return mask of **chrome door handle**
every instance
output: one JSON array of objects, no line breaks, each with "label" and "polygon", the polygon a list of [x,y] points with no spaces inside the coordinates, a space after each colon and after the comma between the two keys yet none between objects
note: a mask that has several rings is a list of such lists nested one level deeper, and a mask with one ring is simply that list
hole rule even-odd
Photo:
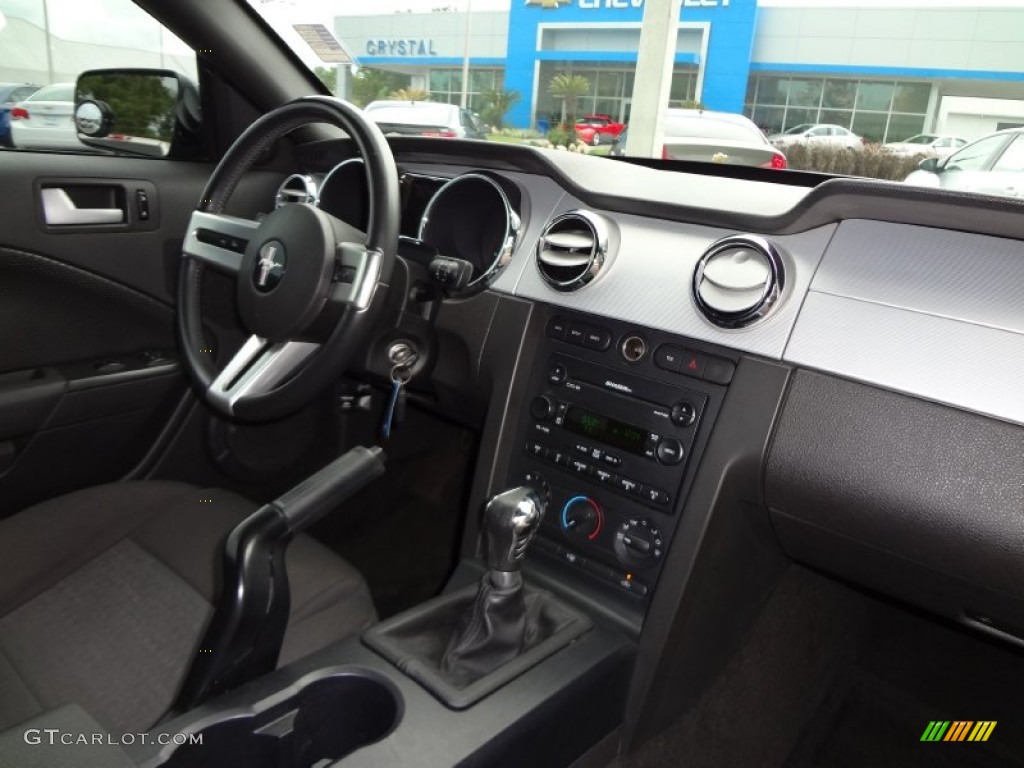
[{"label": "chrome door handle", "polygon": [[108,224],[122,223],[125,219],[125,212],[118,208],[78,208],[64,189],[55,187],[41,189],[44,218],[47,225],[75,225]]}]

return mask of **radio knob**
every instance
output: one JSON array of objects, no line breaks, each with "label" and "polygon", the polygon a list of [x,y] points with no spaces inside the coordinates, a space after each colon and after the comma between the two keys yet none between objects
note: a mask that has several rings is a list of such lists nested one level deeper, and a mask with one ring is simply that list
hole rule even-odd
[{"label": "radio knob", "polygon": [[530,414],[538,421],[545,421],[551,418],[555,414],[557,405],[553,399],[546,395],[540,395],[532,399],[530,406]]},{"label": "radio knob", "polygon": [[692,425],[696,420],[697,414],[695,406],[691,402],[683,400],[676,403],[671,410],[671,421],[678,426],[685,427]]},{"label": "radio knob", "polygon": [[680,441],[674,438],[663,438],[658,442],[656,451],[658,460],[663,464],[672,466],[680,464],[684,458],[684,449]]},{"label": "radio knob", "polygon": [[604,518],[603,512],[599,504],[591,498],[583,495],[577,495],[568,500],[562,510],[561,523],[563,530],[567,533],[574,536],[583,536],[590,540],[595,540],[602,530]]}]

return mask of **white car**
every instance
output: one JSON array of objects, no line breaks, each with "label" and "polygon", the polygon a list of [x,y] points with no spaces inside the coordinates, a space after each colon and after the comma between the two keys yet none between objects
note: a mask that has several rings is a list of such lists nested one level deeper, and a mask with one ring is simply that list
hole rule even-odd
[{"label": "white car", "polygon": [[864,141],[861,137],[842,126],[831,124],[801,124],[781,133],[773,134],[768,137],[771,143],[779,147],[785,147],[803,143],[815,145],[827,145],[854,148],[862,147]]},{"label": "white car", "polygon": [[12,144],[17,148],[40,149],[85,149],[84,145],[79,141],[73,119],[75,83],[58,83],[41,88],[19,104],[10,110]]},{"label": "white car", "polygon": [[932,157],[922,160],[918,168],[905,179],[906,184],[1009,197],[1024,198],[1024,129],[1014,128],[994,133],[972,142],[944,159]]},{"label": "white car", "polygon": [[389,135],[424,136],[447,138],[482,139],[486,138],[486,132],[473,113],[456,105],[425,101],[415,101],[380,100],[369,103],[364,109],[364,113],[379,126],[384,133]]},{"label": "white car", "polygon": [[902,156],[924,155],[934,157],[946,157],[958,149],[967,145],[967,141],[959,137],[949,135],[927,134],[918,134],[902,141],[886,143],[883,148],[888,152]]}]

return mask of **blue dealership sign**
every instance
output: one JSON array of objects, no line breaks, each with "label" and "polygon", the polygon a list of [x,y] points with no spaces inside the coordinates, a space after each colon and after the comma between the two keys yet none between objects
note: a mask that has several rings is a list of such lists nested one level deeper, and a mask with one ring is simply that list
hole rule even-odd
[{"label": "blue dealership sign", "polygon": [[[510,13],[505,88],[517,91],[536,100],[547,87],[547,83],[538,82],[540,61],[562,60],[570,62],[590,62],[611,61],[636,64],[636,51],[623,50],[620,44],[615,50],[539,50],[547,30],[584,30],[593,31],[636,28],[643,18],[644,0],[513,0]],[[710,109],[732,112],[742,112],[751,62],[757,14],[757,0],[683,0],[679,19],[683,26],[700,31],[703,43],[699,55],[679,53],[676,57],[677,64],[696,62],[701,71],[699,99]],[[525,126],[531,122],[534,104],[525,97],[509,114],[510,124]]]}]

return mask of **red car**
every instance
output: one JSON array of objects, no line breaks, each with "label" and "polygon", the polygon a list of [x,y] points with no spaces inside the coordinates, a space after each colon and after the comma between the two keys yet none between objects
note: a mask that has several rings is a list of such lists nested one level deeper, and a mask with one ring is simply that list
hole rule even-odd
[{"label": "red car", "polygon": [[626,127],[624,123],[615,122],[607,115],[587,115],[577,119],[575,126],[576,134],[581,141],[589,145],[596,146],[602,143],[612,143]]}]

